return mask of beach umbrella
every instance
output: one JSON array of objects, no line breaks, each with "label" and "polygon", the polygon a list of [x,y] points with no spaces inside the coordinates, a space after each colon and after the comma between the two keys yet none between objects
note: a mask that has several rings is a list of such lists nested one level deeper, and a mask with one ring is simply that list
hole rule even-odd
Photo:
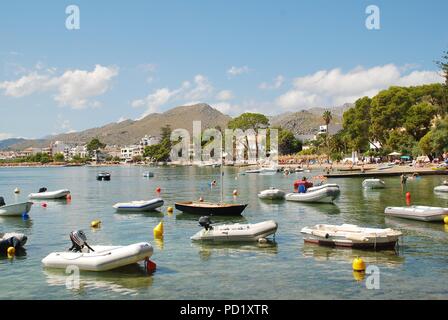
[{"label": "beach umbrella", "polygon": [[397,152],[393,152],[388,154],[390,156],[401,156],[401,153]]}]

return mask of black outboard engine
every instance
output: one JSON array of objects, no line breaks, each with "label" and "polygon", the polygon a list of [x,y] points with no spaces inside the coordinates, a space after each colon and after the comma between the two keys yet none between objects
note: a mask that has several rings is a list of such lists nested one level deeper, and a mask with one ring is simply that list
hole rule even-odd
[{"label": "black outboard engine", "polygon": [[3,206],[7,205],[6,204],[3,197],[0,197],[0,207]]},{"label": "black outboard engine", "polygon": [[46,192],[47,190],[47,188],[45,187],[41,187],[38,192],[39,193]]},{"label": "black outboard engine", "polygon": [[203,216],[199,218],[199,224],[200,226],[205,228],[205,230],[211,230],[214,228],[211,226],[212,222],[209,217],[210,216]]},{"label": "black outboard engine", "polygon": [[85,246],[92,251],[94,251],[87,243],[87,238],[83,231],[81,230],[75,230],[77,231],[72,231],[70,234],[70,239],[72,243],[72,247],[68,249],[70,250],[68,251],[77,252],[81,252],[84,247]]}]

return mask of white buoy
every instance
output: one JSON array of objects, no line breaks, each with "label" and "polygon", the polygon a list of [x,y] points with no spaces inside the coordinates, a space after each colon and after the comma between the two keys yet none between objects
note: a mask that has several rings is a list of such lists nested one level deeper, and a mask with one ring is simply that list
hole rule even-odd
[{"label": "white buoy", "polygon": [[20,189],[19,188],[15,188],[14,191],[14,193],[18,194],[19,192],[20,194]]},{"label": "white buoy", "polygon": [[259,238],[258,241],[261,245],[262,244],[267,243],[267,239],[265,238]]}]

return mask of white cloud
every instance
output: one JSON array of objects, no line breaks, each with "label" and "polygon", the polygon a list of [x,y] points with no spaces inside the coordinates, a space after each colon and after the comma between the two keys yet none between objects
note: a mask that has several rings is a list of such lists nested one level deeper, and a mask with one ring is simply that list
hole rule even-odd
[{"label": "white cloud", "polygon": [[104,94],[109,88],[111,79],[118,74],[118,68],[114,67],[105,67],[100,65],[96,65],[93,71],[77,70],[69,70],[65,72],[59,77],[50,75],[55,72],[55,69],[47,69],[47,74],[40,74],[34,71],[14,81],[5,81],[0,83],[0,89],[4,89],[4,95],[18,98],[40,92],[52,90],[57,92],[53,99],[63,106],[68,105],[75,109],[84,108],[90,105],[94,107],[100,106],[98,101],[89,102],[90,98]]},{"label": "white cloud", "polygon": [[122,117],[119,118],[116,122],[116,123],[120,123],[125,121],[129,119],[127,118],[122,116]]},{"label": "white cloud", "polygon": [[233,66],[227,70],[227,73],[232,76],[235,76],[250,72],[248,66],[244,66],[240,67]]},{"label": "white cloud", "polygon": [[357,99],[364,96],[372,96],[392,85],[400,85],[404,86],[419,85],[427,83],[442,82],[442,79],[438,73],[434,71],[414,71],[408,74],[404,74],[406,68],[403,69],[392,64],[378,66],[367,69],[358,67],[345,73],[340,69],[324,70],[318,71],[313,74],[294,79],[293,84],[293,88],[283,94],[276,99],[276,104],[285,109],[305,108],[319,106],[323,106],[340,105],[347,102],[353,102]]},{"label": "white cloud", "polygon": [[15,137],[12,134],[8,133],[1,133],[0,131],[0,141],[2,140],[9,139]]},{"label": "white cloud", "polygon": [[182,105],[188,105],[188,103],[197,103],[211,97],[214,91],[213,87],[209,81],[205,76],[199,74],[194,77],[192,82],[188,81],[184,81],[179,88],[172,90],[168,88],[160,88],[155,90],[142,99],[136,99],[131,102],[131,107],[146,107],[146,111],[137,119],[140,119],[152,113],[158,112],[162,106],[168,103],[177,102]]},{"label": "white cloud", "polygon": [[217,110],[224,114],[227,114],[232,113],[231,111],[239,109],[239,106],[230,104],[231,103],[225,102],[219,102],[215,103],[212,103],[211,106],[212,107]]},{"label": "white cloud", "polygon": [[285,80],[285,79],[282,75],[278,75],[271,84],[269,83],[264,82],[259,85],[259,88],[263,90],[267,90],[276,89],[280,88],[283,84]]},{"label": "white cloud", "polygon": [[228,90],[223,90],[217,93],[219,94],[216,95],[216,99],[220,101],[225,101],[230,100],[234,98],[232,91]]}]

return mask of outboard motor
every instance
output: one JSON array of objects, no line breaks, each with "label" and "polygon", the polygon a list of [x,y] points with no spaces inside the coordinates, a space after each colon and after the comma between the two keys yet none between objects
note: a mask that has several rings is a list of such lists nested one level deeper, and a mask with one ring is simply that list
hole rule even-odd
[{"label": "outboard motor", "polygon": [[0,207],[3,206],[7,205],[6,204],[3,197],[0,197]]},{"label": "outboard motor", "polygon": [[205,230],[211,230],[214,228],[211,226],[212,222],[208,216],[203,216],[199,218],[199,224],[200,226],[205,228]]},{"label": "outboard motor", "polygon": [[75,230],[70,233],[70,239],[72,243],[72,247],[68,249],[70,250],[69,251],[77,252],[81,252],[85,245],[89,250],[94,251],[87,243],[87,238],[83,231],[81,230]]},{"label": "outboard motor", "polygon": [[39,193],[46,192],[47,190],[47,188],[45,187],[41,187],[38,192]]}]

